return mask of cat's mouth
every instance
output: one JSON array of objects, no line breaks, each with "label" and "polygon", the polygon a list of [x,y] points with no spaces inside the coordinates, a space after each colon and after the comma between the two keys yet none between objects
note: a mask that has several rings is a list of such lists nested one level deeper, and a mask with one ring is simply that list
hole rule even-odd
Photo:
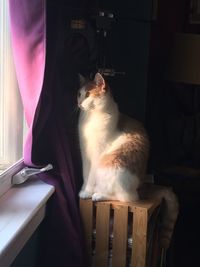
[{"label": "cat's mouth", "polygon": [[91,110],[95,108],[94,104],[90,104],[88,107],[84,107],[82,104],[78,104],[78,106],[81,110],[86,111],[87,110]]},{"label": "cat's mouth", "polygon": [[86,110],[85,109],[81,103],[78,103],[78,107],[82,110]]}]

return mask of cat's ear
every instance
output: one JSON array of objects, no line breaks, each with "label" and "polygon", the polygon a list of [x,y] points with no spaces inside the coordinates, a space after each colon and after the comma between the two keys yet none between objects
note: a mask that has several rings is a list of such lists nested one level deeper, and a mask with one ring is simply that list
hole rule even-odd
[{"label": "cat's ear", "polygon": [[94,78],[94,81],[98,87],[100,87],[102,91],[105,91],[105,81],[101,74],[97,72]]},{"label": "cat's ear", "polygon": [[84,76],[79,73],[79,75],[78,73],[80,87],[82,87],[85,83],[86,80]]}]

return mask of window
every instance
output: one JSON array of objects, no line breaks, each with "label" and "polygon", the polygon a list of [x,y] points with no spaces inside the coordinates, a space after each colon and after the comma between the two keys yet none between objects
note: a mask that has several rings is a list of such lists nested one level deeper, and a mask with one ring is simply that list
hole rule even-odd
[{"label": "window", "polygon": [[8,0],[1,0],[0,3],[0,172],[8,167],[22,157],[23,139],[25,126],[23,117],[23,110],[21,101],[18,89],[13,60],[11,46],[8,10]]},{"label": "window", "polygon": [[[23,161],[18,159],[22,158],[23,142],[27,127],[24,122],[23,110],[16,79],[11,47],[10,36],[8,12],[8,0],[0,0],[0,218],[0,266],[11,266],[14,260],[22,249],[24,245],[29,239],[35,231],[45,216],[46,204],[54,190],[53,186],[46,184],[36,178],[34,182],[20,187],[11,188],[12,176],[23,168]],[[30,253],[36,253],[34,251]]]}]

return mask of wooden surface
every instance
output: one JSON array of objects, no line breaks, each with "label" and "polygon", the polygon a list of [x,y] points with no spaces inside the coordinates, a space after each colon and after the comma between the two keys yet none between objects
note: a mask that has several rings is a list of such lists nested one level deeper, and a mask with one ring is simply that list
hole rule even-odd
[{"label": "wooden surface", "polygon": [[131,262],[131,266],[138,267],[145,267],[146,265],[147,245],[147,232],[148,216],[147,212],[148,211],[143,208],[138,208],[134,210],[133,219],[133,230],[132,234],[133,242],[132,257]]},{"label": "wooden surface", "polygon": [[[155,214],[157,209],[161,203],[161,199],[156,199],[134,202],[105,201],[99,202],[92,202],[92,200],[80,200],[80,208],[86,239],[86,246],[90,260],[90,264],[87,266],[104,267],[108,267],[109,259],[109,238],[111,234],[113,234],[112,253],[112,267],[125,267],[127,259],[127,249],[128,227],[128,219],[130,212],[132,215],[132,236],[133,242],[131,258],[131,267],[147,267],[147,244],[148,222],[150,219],[152,214]],[[92,265],[91,257],[92,253],[92,247],[91,247],[93,227],[96,229],[96,235],[95,256],[93,260],[94,265]]]},{"label": "wooden surface", "polygon": [[112,262],[112,266],[115,267],[125,267],[126,265],[127,242],[128,232],[128,206],[119,206],[119,208],[115,209],[114,210],[114,215],[113,234],[113,243]]},{"label": "wooden surface", "polygon": [[[142,208],[146,210],[149,218],[154,211],[160,204],[162,200],[160,199],[149,199],[147,200],[142,200],[135,202],[129,202],[111,201],[103,201],[104,203],[108,203],[110,204],[112,209],[119,206],[127,206],[129,212],[133,212],[139,208],[139,209]],[[85,200],[88,201],[92,201],[90,200]]]},{"label": "wooden surface", "polygon": [[110,204],[102,202],[98,202],[97,204],[97,208],[96,213],[97,211],[96,218],[96,245],[95,252],[96,250],[95,261],[95,266],[98,267],[107,267],[108,265],[109,242],[109,235],[110,215]]},{"label": "wooden surface", "polygon": [[86,252],[84,253],[88,254],[86,256],[86,262],[88,266],[91,266],[92,264],[92,242],[93,224],[93,205],[92,201],[90,201],[80,200],[80,210],[82,222],[84,234],[85,240],[85,248]]}]

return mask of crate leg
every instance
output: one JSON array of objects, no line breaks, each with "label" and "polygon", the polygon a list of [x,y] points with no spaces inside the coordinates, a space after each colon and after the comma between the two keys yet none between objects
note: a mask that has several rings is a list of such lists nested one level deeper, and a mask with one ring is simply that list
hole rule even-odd
[{"label": "crate leg", "polygon": [[85,237],[86,252],[87,254],[86,256],[87,266],[92,266],[92,241],[93,223],[93,204],[92,200],[86,200],[80,199],[80,209],[81,217],[83,225]]},{"label": "crate leg", "polygon": [[119,207],[114,209],[114,217],[113,236],[113,249],[112,266],[115,267],[125,267],[126,265],[127,242],[128,222],[128,206],[117,206]]},{"label": "crate leg", "polygon": [[131,263],[131,267],[146,267],[147,243],[147,231],[148,217],[147,210],[143,208],[138,208],[136,207],[133,214],[133,231],[132,236],[133,240],[132,253]]},{"label": "crate leg", "polygon": [[96,246],[95,251],[96,249],[95,262],[95,266],[98,267],[104,267],[108,266],[109,246],[109,232],[110,212],[110,205],[109,203],[101,202],[97,202],[97,206],[96,223]]}]

